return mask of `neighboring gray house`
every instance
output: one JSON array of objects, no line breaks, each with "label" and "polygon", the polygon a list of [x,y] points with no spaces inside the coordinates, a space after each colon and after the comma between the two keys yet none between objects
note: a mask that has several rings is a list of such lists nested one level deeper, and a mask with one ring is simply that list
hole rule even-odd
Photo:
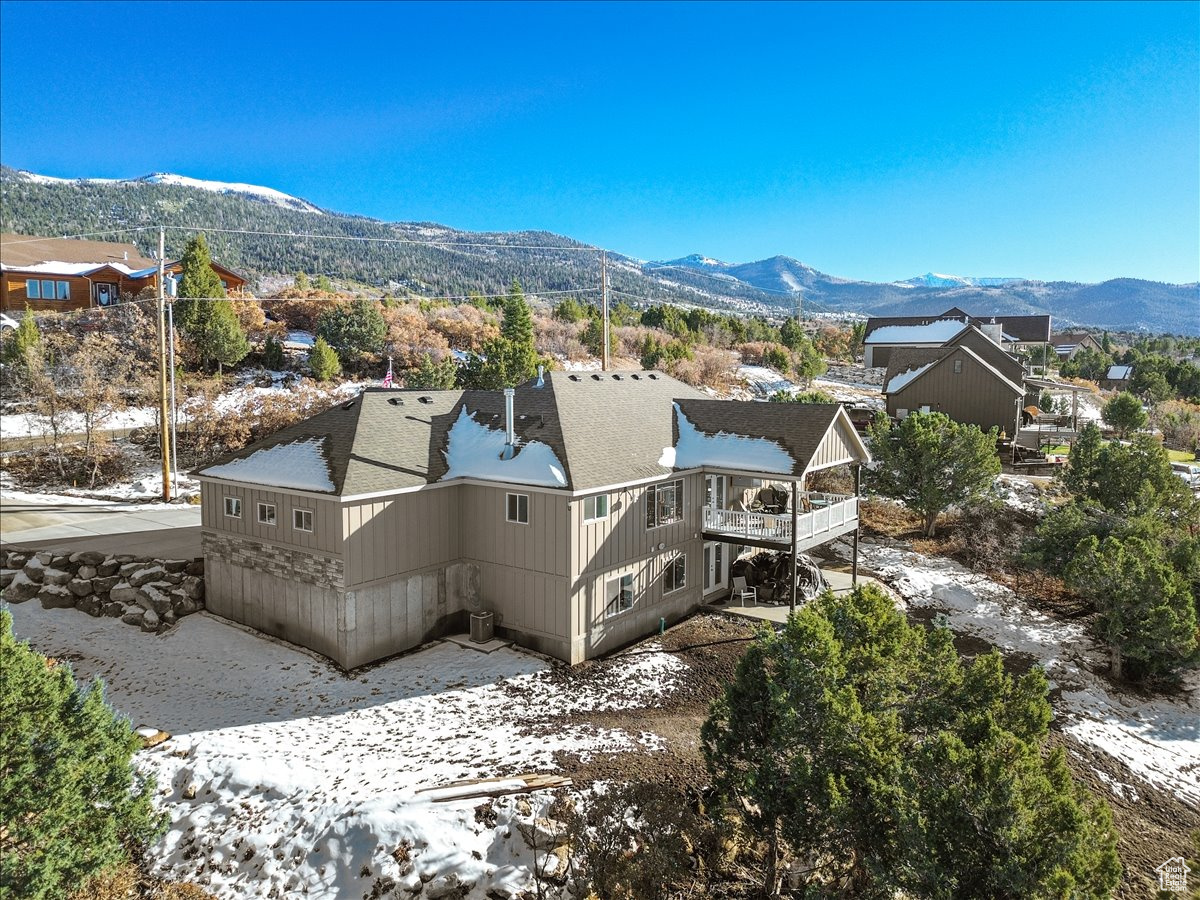
[{"label": "neighboring gray house", "polygon": [[864,364],[869,367],[888,367],[892,352],[900,348],[927,349],[945,346],[969,327],[974,326],[998,344],[1010,350],[1020,350],[1041,344],[1046,346],[1050,342],[1051,320],[1050,315],[974,317],[957,307],[953,307],[938,316],[872,317],[868,319],[864,335]]},{"label": "neighboring gray house", "polygon": [[1027,403],[1025,386],[1019,370],[1014,379],[1012,369],[1004,365],[1003,358],[1012,359],[998,348],[991,354],[982,345],[977,353],[966,341],[941,348],[898,350],[892,354],[884,382],[887,413],[893,419],[902,419],[911,412],[943,412],[956,422],[976,425],[985,430],[994,426],[1012,437],[1016,432],[1023,408]]},{"label": "neighboring gray house", "polygon": [[1097,352],[1104,352],[1101,344],[1091,333],[1081,332],[1057,334],[1051,339],[1056,354],[1061,361],[1073,359],[1081,351],[1087,349]]},{"label": "neighboring gray house", "polygon": [[1129,391],[1133,381],[1134,367],[1129,365],[1111,365],[1100,383],[1101,387],[1107,390],[1124,391]]},{"label": "neighboring gray house", "polygon": [[355,398],[201,469],[207,606],[215,613],[318,651],[348,669],[407,650],[441,634],[465,631],[471,611],[494,610],[499,634],[572,663],[610,652],[728,593],[730,563],[737,545],[810,548],[857,529],[857,497],[801,493],[794,534],[787,509],[752,510],[746,502],[765,483],[802,485],[809,474],[826,468],[869,461],[866,449],[841,406],[717,401],[660,373],[552,373],[510,392],[368,390]]}]

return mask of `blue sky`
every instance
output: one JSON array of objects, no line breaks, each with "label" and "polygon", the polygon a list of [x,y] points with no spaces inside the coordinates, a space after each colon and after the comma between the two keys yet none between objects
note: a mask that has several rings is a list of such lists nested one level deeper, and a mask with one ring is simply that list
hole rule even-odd
[{"label": "blue sky", "polygon": [[734,262],[790,254],[830,274],[876,280],[901,279],[929,271],[1095,281],[1122,275],[1183,283],[1200,279],[1200,3],[749,4],[71,3],[0,3],[0,156],[5,164],[57,176],[130,177],[157,171],[271,186],[336,210],[395,220],[428,220],[474,230],[546,229],[645,259],[666,259],[697,251]]}]

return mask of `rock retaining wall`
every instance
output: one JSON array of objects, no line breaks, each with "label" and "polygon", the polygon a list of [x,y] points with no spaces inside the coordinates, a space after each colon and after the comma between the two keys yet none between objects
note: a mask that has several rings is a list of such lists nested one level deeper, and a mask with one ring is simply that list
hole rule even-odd
[{"label": "rock retaining wall", "polygon": [[97,617],[113,617],[148,632],[161,632],[169,628],[180,618],[204,608],[204,559],[154,559],[128,555],[111,555],[100,551],[34,550],[11,549],[4,556],[0,579],[4,601],[16,604],[37,598],[44,608],[75,608]]}]

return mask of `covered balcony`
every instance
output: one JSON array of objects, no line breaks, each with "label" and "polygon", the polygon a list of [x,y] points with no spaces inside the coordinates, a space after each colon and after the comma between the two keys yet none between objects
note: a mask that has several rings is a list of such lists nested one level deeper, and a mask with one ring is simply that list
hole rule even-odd
[{"label": "covered balcony", "polygon": [[705,540],[740,544],[771,549],[791,549],[802,552],[855,530],[858,524],[858,497],[814,492],[798,492],[794,532],[790,490],[782,489],[775,492],[776,502],[755,503],[752,508],[739,501],[731,509],[711,504],[704,507],[702,528]]}]

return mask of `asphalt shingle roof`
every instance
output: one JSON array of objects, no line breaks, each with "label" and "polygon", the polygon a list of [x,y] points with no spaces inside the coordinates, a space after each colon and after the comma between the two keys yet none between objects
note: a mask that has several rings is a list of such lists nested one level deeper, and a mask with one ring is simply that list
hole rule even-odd
[{"label": "asphalt shingle roof", "polygon": [[[515,388],[514,427],[519,445],[535,441],[547,444],[564,465],[568,490],[580,491],[670,475],[673,470],[661,462],[665,448],[674,446],[679,435],[673,406],[676,402],[696,427],[706,433],[733,433],[776,440],[794,458],[794,474],[802,473],[839,410],[837,405],[779,404],[717,400],[660,372],[580,373],[548,372],[541,387],[534,379]],[[480,425],[502,431],[505,426],[504,397],[500,391],[455,390],[434,391],[370,388],[354,398],[195,471],[203,477],[208,469],[277,445],[320,437],[335,496],[349,496],[388,492],[437,482],[447,473],[447,436],[464,408]]]}]

